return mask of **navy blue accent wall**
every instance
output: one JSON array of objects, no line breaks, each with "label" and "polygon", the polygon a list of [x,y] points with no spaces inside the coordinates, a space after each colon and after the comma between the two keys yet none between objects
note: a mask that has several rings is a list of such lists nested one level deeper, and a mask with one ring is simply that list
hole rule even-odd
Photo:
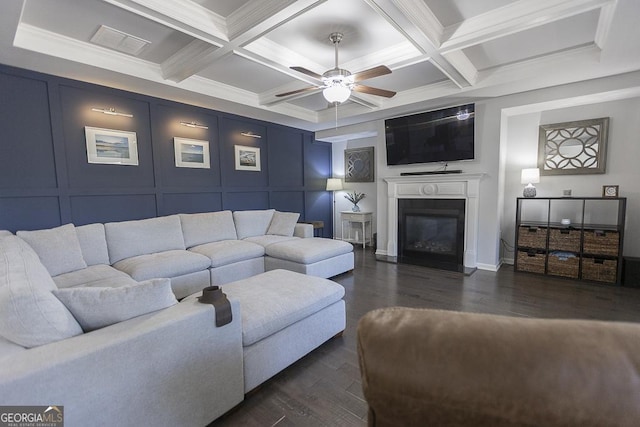
[{"label": "navy blue accent wall", "polygon": [[[225,210],[266,209],[301,212],[301,220],[325,220],[325,238],[331,234],[331,194],[324,191],[327,178],[331,176],[331,144],[315,141],[311,132],[129,92],[0,65],[0,132],[0,228],[12,231],[48,228],[71,222],[81,224],[139,219],[184,212],[189,213]],[[136,133],[139,165],[88,164],[85,131],[87,126]],[[176,167],[174,141],[176,137],[209,142],[210,169]],[[236,145],[260,149],[260,171],[235,170],[235,149]],[[107,115],[91,111],[94,106],[133,114],[133,118]],[[182,126],[179,122],[196,122],[209,128],[205,129]],[[262,136],[258,138],[243,136],[243,131]]]}]

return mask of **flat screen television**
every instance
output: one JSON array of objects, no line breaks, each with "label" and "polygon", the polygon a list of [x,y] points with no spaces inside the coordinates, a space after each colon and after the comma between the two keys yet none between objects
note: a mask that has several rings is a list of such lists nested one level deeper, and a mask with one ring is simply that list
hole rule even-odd
[{"label": "flat screen television", "polygon": [[402,165],[420,163],[444,162],[474,159],[474,122],[475,114],[474,103],[450,108],[395,118],[385,120],[387,165]]}]

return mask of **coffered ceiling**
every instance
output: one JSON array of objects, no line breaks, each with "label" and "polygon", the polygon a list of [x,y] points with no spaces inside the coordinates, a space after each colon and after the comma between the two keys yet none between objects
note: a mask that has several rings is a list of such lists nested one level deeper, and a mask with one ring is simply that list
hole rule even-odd
[{"label": "coffered ceiling", "polygon": [[[25,68],[93,82],[314,130],[324,129],[339,125],[371,120],[507,94],[632,71],[640,69],[640,1],[634,0],[167,0],[9,0],[0,5],[0,62]],[[353,73],[384,64],[393,73],[361,82],[366,85],[398,92],[392,99],[356,92],[336,109],[327,103],[319,89],[284,97],[275,95],[319,84],[319,80],[290,68],[297,65],[320,75],[334,67],[334,50],[328,36],[335,31],[345,35],[339,46],[340,67]],[[99,44],[92,40],[102,25],[126,34],[107,33]],[[121,53],[120,48],[140,49],[137,53]]]}]

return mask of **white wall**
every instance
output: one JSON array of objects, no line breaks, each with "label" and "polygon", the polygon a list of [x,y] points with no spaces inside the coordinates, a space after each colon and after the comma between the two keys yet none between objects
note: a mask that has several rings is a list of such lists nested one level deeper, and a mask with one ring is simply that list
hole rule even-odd
[{"label": "white wall", "polygon": [[[373,212],[373,222],[372,220],[373,233],[376,233],[377,190],[376,179],[377,171],[374,170],[374,182],[343,182],[344,190],[335,192],[335,200],[334,237],[342,238],[342,230],[340,216],[340,211],[351,211],[353,206],[344,196],[348,193],[359,192],[367,196],[357,204],[363,212]],[[345,149],[368,147],[374,147],[374,162],[379,156],[379,150],[376,146],[377,140],[375,137],[366,137],[333,142],[332,145],[333,171],[335,177],[344,179],[345,173],[344,160],[345,156],[344,153]]]},{"label": "white wall", "polygon": [[[450,163],[449,169],[460,169],[468,173],[486,173],[480,185],[479,206],[478,269],[497,270],[502,262],[501,239],[513,245],[515,213],[515,199],[523,193],[519,174],[522,167],[534,167],[537,163],[538,124],[551,123],[606,116],[611,117],[607,174],[584,176],[542,177],[542,182],[536,186],[540,196],[561,195],[561,189],[571,188],[576,196],[600,196],[602,184],[619,184],[621,195],[628,198],[624,254],[628,256],[640,256],[640,196],[637,183],[640,177],[640,71],[617,76],[495,98],[476,100],[476,157],[474,161]],[[428,164],[390,167],[386,165],[384,120],[372,122],[317,133],[317,139],[334,141],[334,171],[344,171],[344,147],[375,145],[376,169],[376,203],[366,208],[375,207],[378,242],[377,254],[386,256],[387,242],[387,188],[384,177],[398,176],[403,172],[437,170],[441,166]],[[359,133],[369,135],[362,141],[348,137]],[[371,190],[365,189],[369,203],[373,201],[368,195]],[[508,253],[504,253],[506,259],[513,256]],[[340,133],[346,136],[340,140]]]},{"label": "white wall", "polygon": [[[506,199],[514,201],[505,205],[505,219],[503,225],[503,237],[509,244],[513,245],[515,237],[515,198],[522,195],[522,186],[519,179],[520,170],[524,167],[536,167],[539,125],[606,117],[610,117],[608,139],[606,169],[606,174],[582,175],[542,176],[540,182],[536,186],[538,196],[560,197],[563,189],[571,189],[573,196],[599,197],[602,193],[602,184],[620,185],[620,195],[627,198],[627,217],[625,233],[624,256],[640,256],[640,188],[640,97],[628,99],[563,108],[508,117],[507,163],[505,193]],[[505,253],[505,258],[513,258],[513,253]]]}]

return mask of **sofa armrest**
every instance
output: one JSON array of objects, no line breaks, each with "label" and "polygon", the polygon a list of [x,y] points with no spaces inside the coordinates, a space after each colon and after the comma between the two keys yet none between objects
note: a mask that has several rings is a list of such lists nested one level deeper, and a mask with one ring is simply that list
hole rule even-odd
[{"label": "sofa armrest", "polygon": [[242,336],[240,307],[238,301],[232,301],[233,321],[222,327],[215,327],[215,308],[192,299],[168,308],[88,333],[4,357],[0,366],[0,401],[5,405],[63,405],[66,425],[206,425],[243,400]]},{"label": "sofa armrest", "polygon": [[314,237],[314,232],[313,225],[309,224],[300,223],[296,223],[295,225],[294,232],[294,236],[297,237],[306,238],[310,238]]}]

